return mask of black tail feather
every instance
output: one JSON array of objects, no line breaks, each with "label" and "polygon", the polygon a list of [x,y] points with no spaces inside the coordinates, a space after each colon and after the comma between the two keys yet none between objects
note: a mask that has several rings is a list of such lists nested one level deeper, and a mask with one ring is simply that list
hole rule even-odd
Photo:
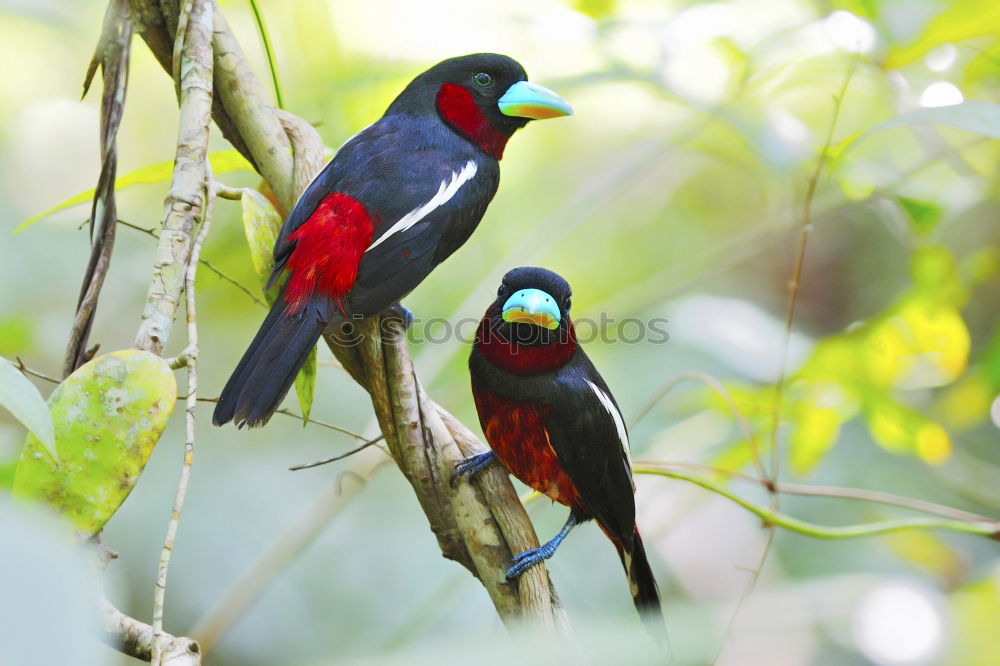
[{"label": "black tail feather", "polygon": [[238,427],[256,427],[266,424],[287,393],[299,371],[328,323],[335,307],[327,300],[314,298],[297,314],[289,316],[285,313],[287,304],[282,294],[275,302],[257,334],[234,371],[222,392],[213,415],[213,423],[219,426],[233,420]]},{"label": "black tail feather", "polygon": [[626,550],[626,546],[616,543],[620,557],[628,578],[633,601],[647,628],[656,640],[663,645],[669,644],[665,623],[663,617],[658,587],[648,560],[637,526],[634,531],[630,550]]}]

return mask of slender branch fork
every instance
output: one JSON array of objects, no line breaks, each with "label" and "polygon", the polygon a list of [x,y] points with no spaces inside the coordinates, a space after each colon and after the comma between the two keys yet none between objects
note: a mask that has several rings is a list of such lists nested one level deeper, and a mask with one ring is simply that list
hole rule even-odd
[{"label": "slender branch fork", "polygon": [[193,464],[195,449],[195,412],[197,405],[199,348],[196,314],[196,297],[195,282],[200,252],[210,229],[213,209],[214,194],[210,167],[206,159],[205,165],[207,181],[203,218],[200,231],[193,246],[185,277],[185,304],[187,323],[187,347],[181,356],[187,371],[187,394],[185,416],[185,441],[183,463],[174,502],[167,525],[167,531],[159,563],[154,591],[153,627],[154,647],[151,663],[155,666],[161,663],[164,646],[161,636],[163,632],[163,616],[168,569],[185,500]]}]

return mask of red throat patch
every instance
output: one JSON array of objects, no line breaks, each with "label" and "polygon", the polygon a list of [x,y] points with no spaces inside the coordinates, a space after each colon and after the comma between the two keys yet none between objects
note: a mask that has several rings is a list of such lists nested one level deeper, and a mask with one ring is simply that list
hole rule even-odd
[{"label": "red throat patch", "polygon": [[497,159],[501,159],[505,145],[509,138],[496,130],[476,103],[471,92],[461,85],[444,83],[437,94],[436,105],[439,113],[454,129]]},{"label": "red throat patch", "polygon": [[491,327],[492,312],[488,311],[478,328],[475,340],[475,347],[488,362],[505,371],[522,375],[532,375],[557,369],[569,362],[577,348],[577,342],[572,322],[567,322],[567,329],[554,344],[539,346],[522,346],[507,340]]},{"label": "red throat patch", "polygon": [[323,199],[312,214],[288,239],[296,244],[286,264],[290,274],[284,295],[288,302],[287,315],[297,315],[313,295],[322,295],[332,299],[342,308],[344,297],[354,284],[361,258],[371,242],[375,227],[363,205],[355,199],[343,193],[334,192]]}]

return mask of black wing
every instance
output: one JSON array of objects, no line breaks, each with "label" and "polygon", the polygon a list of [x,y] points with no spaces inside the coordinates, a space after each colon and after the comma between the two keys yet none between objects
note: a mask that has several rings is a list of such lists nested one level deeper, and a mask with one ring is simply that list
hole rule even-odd
[{"label": "black wing", "polygon": [[406,201],[415,201],[412,207],[401,213],[397,209],[392,216],[381,216],[372,244],[362,257],[356,281],[348,300],[350,309],[356,314],[371,315],[380,312],[409,293],[441,262],[449,256],[469,238],[483,216],[496,191],[499,180],[499,169],[496,160],[482,158],[478,155],[463,155],[464,161],[456,162],[451,153],[436,155],[441,150],[427,150],[424,155],[415,155],[414,163],[421,165],[420,177],[399,184]]},{"label": "black wing", "polygon": [[499,180],[499,164],[437,121],[430,123],[407,116],[386,116],[348,141],[307,188],[284,224],[275,247],[273,280],[280,274],[295,244],[287,238],[309,219],[323,198],[334,192],[345,193],[363,204],[375,226],[372,243],[361,259],[356,282],[347,300],[348,309],[355,314],[372,315],[380,312],[410,292],[439,263],[461,245],[474,230],[496,190]]},{"label": "black wing", "polygon": [[546,425],[551,445],[564,470],[573,482],[590,513],[611,534],[623,543],[631,544],[635,520],[635,507],[627,431],[620,410],[602,378],[586,356],[579,352],[571,362],[555,376],[554,397]]}]

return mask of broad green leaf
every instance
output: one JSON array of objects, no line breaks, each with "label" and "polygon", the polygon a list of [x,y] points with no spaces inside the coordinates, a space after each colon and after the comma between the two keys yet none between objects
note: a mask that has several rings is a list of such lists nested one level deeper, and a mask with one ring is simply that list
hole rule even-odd
[{"label": "broad green leaf", "polygon": [[920,109],[905,113],[876,125],[851,145],[851,147],[858,145],[864,138],[876,132],[895,127],[925,124],[944,125],[976,133],[989,138],[1000,139],[1000,104],[979,100],[970,100],[955,105]]},{"label": "broad green leaf", "polygon": [[[169,181],[173,172],[174,161],[167,161],[143,167],[117,178],[115,182],[115,189],[119,190],[136,185]],[[224,150],[208,154],[214,174],[227,173],[242,170],[252,171],[253,169],[249,162],[237,150]],[[16,227],[13,233],[16,235],[39,220],[65,209],[92,200],[95,190],[91,189],[76,195],[47,210],[29,218]]]},{"label": "broad green leaf", "polygon": [[173,410],[176,400],[176,381],[168,364],[157,355],[137,350],[122,350],[103,355],[88,362],[63,381],[50,397],[49,408],[53,418],[58,462],[44,452],[40,443],[33,435],[29,435],[21,454],[14,481],[13,491],[16,496],[40,501],[68,518],[82,532],[90,536],[98,532],[126,498],[137,481]]},{"label": "broad green leaf", "polygon": [[50,455],[56,456],[53,421],[46,403],[37,389],[15,366],[5,359],[0,358],[0,404],[11,412],[45,448]]},{"label": "broad green leaf", "polygon": [[[269,200],[259,192],[250,188],[244,189],[241,199],[242,216],[244,229],[250,251],[252,263],[263,285],[270,276],[273,263],[273,249],[283,222],[281,217]],[[317,353],[314,346],[293,383],[303,416],[303,424],[307,422],[314,396],[317,371]],[[274,289],[264,295],[269,305],[275,300]]]},{"label": "broad green leaf", "polygon": [[1000,4],[995,0],[957,0],[925,25],[924,29],[914,42],[909,44],[892,48],[884,60],[885,69],[894,69],[907,64],[921,57],[933,48],[946,43],[956,43],[983,35],[996,34],[1000,27]]}]

